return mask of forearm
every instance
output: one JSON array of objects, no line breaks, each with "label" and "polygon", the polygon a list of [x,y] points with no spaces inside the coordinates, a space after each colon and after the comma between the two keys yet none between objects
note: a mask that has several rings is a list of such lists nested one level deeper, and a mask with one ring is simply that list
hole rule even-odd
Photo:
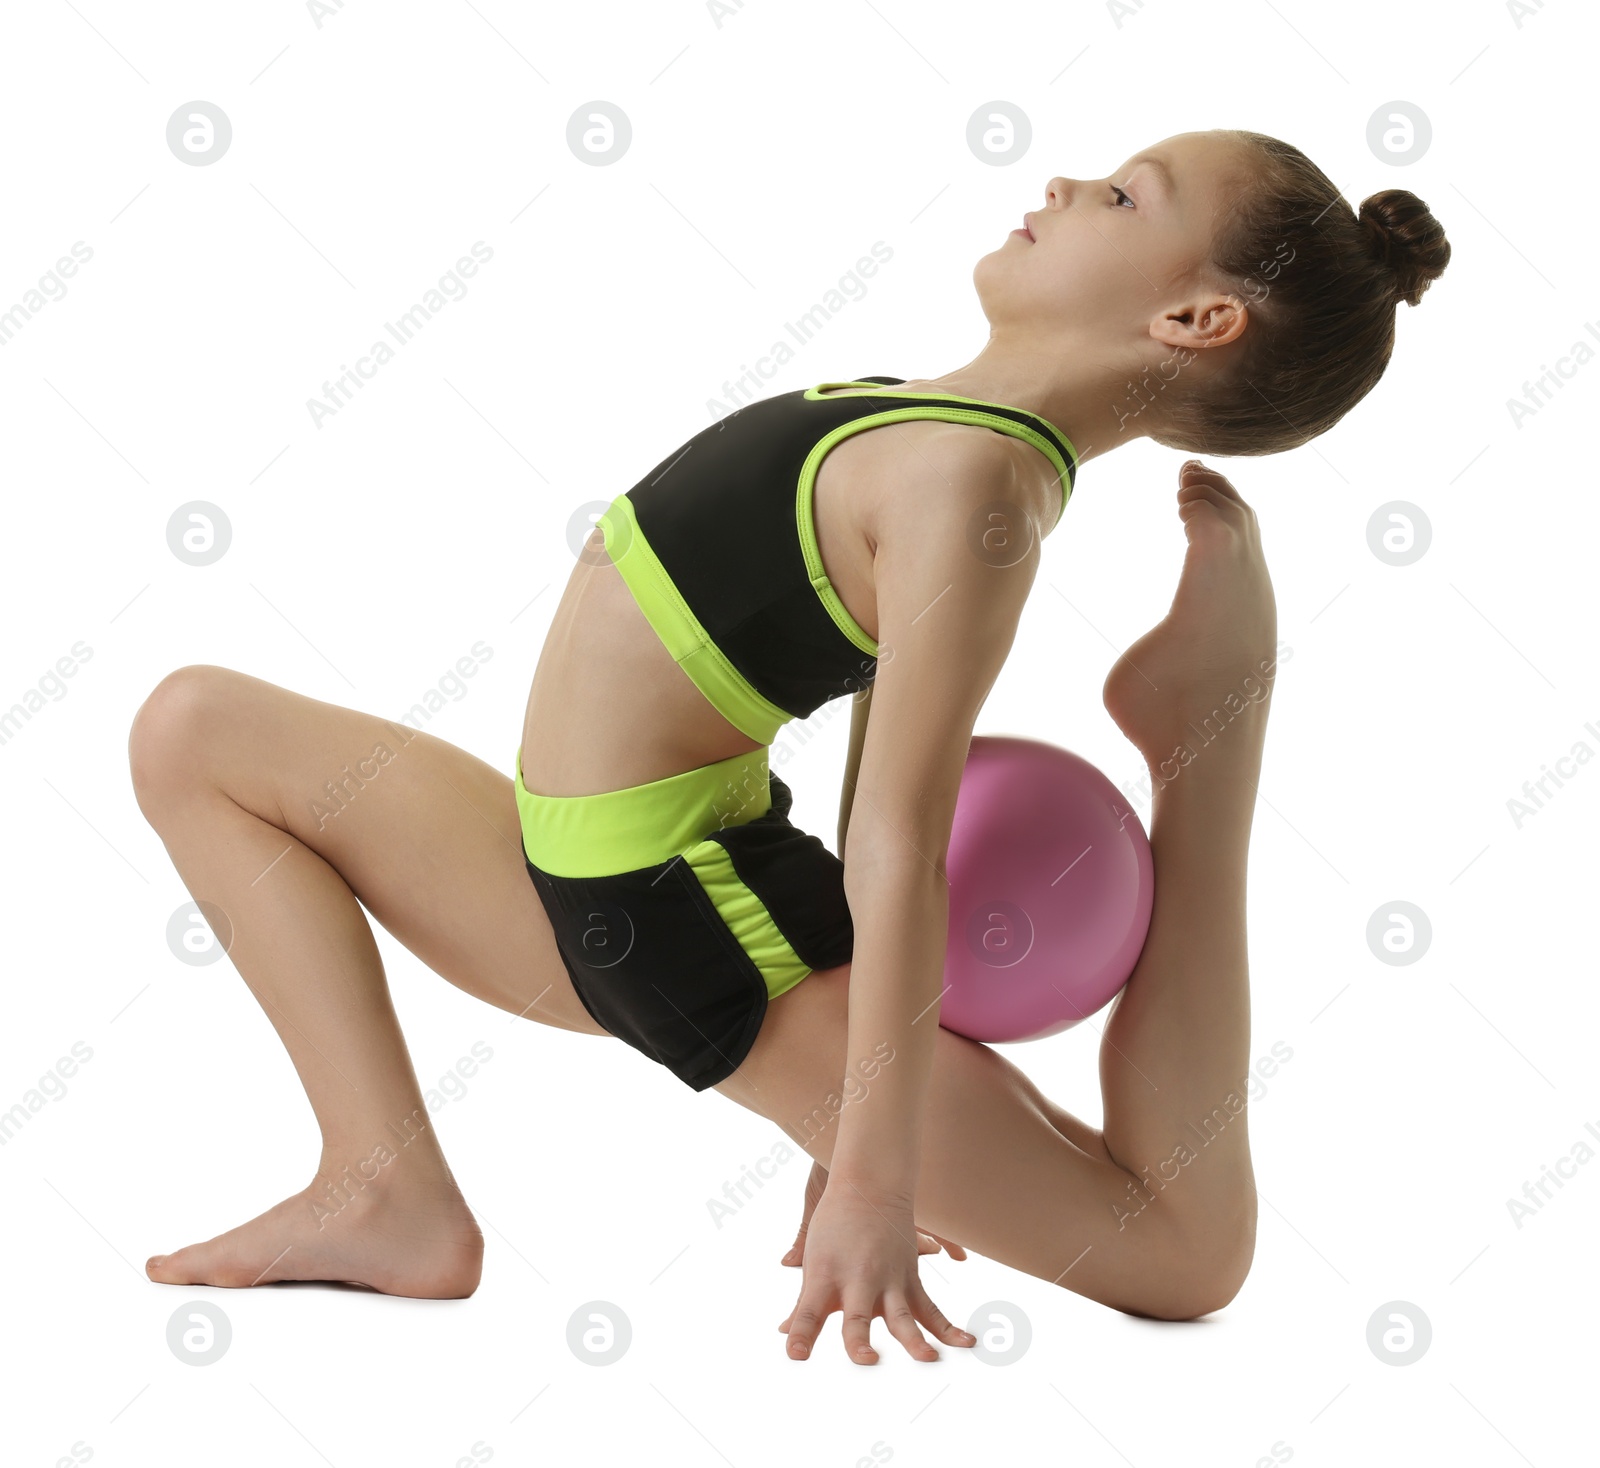
[{"label": "forearm", "polygon": [[857,932],[851,976],[843,1105],[829,1175],[863,1189],[911,1200],[915,1195],[923,1113],[935,1046],[947,937],[949,888],[939,869],[914,854],[871,866],[869,873],[847,871],[846,885]]}]

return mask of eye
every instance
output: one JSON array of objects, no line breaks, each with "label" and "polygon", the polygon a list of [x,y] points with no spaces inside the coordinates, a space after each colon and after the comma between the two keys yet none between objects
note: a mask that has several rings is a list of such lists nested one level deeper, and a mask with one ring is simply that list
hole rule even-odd
[{"label": "eye", "polygon": [[1114,184],[1108,185],[1117,199],[1117,207],[1121,207],[1125,203],[1130,207],[1134,207],[1132,199],[1124,191]]}]

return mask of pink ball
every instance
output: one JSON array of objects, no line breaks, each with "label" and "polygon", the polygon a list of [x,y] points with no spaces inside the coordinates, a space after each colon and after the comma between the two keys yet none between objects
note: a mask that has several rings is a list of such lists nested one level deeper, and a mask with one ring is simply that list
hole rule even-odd
[{"label": "pink ball", "polygon": [[980,1042],[1037,1039],[1067,1029],[1109,1003],[1129,978],[1143,948],[1153,905],[1153,862],[1145,830],[1127,800],[1098,768],[1074,753],[1047,742],[1011,736],[974,736],[963,775],[945,864],[950,886],[948,943],[940,1024]]}]

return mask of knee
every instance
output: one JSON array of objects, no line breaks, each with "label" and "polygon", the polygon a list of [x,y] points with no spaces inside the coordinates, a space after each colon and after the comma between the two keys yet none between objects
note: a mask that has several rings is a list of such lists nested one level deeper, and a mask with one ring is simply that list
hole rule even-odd
[{"label": "knee", "polygon": [[1224,1308],[1239,1294],[1253,1263],[1256,1227],[1256,1207],[1253,1192],[1248,1201],[1226,1216],[1208,1221],[1204,1227],[1191,1229],[1186,1236],[1174,1274],[1155,1314],[1159,1319],[1192,1320]]},{"label": "knee", "polygon": [[203,744],[208,714],[218,706],[223,682],[231,676],[229,670],[211,664],[185,665],[166,675],[147,696],[136,713],[130,727],[128,749],[130,772],[139,807],[149,815],[149,804],[183,775],[192,783],[196,758]]}]

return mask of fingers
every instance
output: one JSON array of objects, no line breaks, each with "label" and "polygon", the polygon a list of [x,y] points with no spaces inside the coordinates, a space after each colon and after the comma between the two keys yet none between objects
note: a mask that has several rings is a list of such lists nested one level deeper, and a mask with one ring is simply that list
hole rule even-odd
[{"label": "fingers", "polygon": [[952,1259],[959,1260],[964,1260],[968,1257],[964,1246],[934,1234],[931,1237],[946,1250]]},{"label": "fingers", "polygon": [[970,1332],[953,1324],[931,1299],[918,1281],[914,1281],[909,1294],[909,1300],[915,1319],[932,1332],[935,1338],[949,1345],[970,1347],[976,1344],[976,1337]]},{"label": "fingers", "polygon": [[787,1266],[803,1266],[805,1239],[811,1219],[826,1186],[827,1172],[820,1163],[814,1162],[807,1181],[803,1199],[802,1217],[795,1242],[782,1258],[781,1263]]},{"label": "fingers", "polygon": [[803,1359],[807,1358],[827,1311],[822,1311],[803,1296],[782,1327],[788,1333],[787,1354],[792,1359]]},{"label": "fingers", "polygon": [[847,1303],[843,1309],[842,1330],[846,1352],[852,1360],[862,1364],[876,1364],[880,1355],[870,1342],[870,1326],[874,1312],[870,1303],[865,1303],[863,1298],[857,1298],[853,1304]]},{"label": "fingers", "polygon": [[871,1321],[881,1313],[889,1330],[915,1360],[938,1361],[939,1353],[918,1327],[925,1327],[940,1342],[955,1347],[972,1347],[977,1337],[950,1322],[915,1280],[909,1293],[888,1292],[879,1311],[865,1302],[866,1296],[853,1297],[853,1303],[823,1307],[803,1297],[778,1328],[788,1334],[787,1355],[792,1359],[808,1359],[818,1333],[833,1309],[841,1309],[843,1342],[847,1355],[857,1364],[876,1364],[881,1356],[870,1340]]},{"label": "fingers", "polygon": [[885,1297],[883,1314],[889,1331],[905,1348],[914,1359],[929,1361],[940,1359],[938,1353],[919,1331],[912,1307],[902,1295],[890,1294]]}]

